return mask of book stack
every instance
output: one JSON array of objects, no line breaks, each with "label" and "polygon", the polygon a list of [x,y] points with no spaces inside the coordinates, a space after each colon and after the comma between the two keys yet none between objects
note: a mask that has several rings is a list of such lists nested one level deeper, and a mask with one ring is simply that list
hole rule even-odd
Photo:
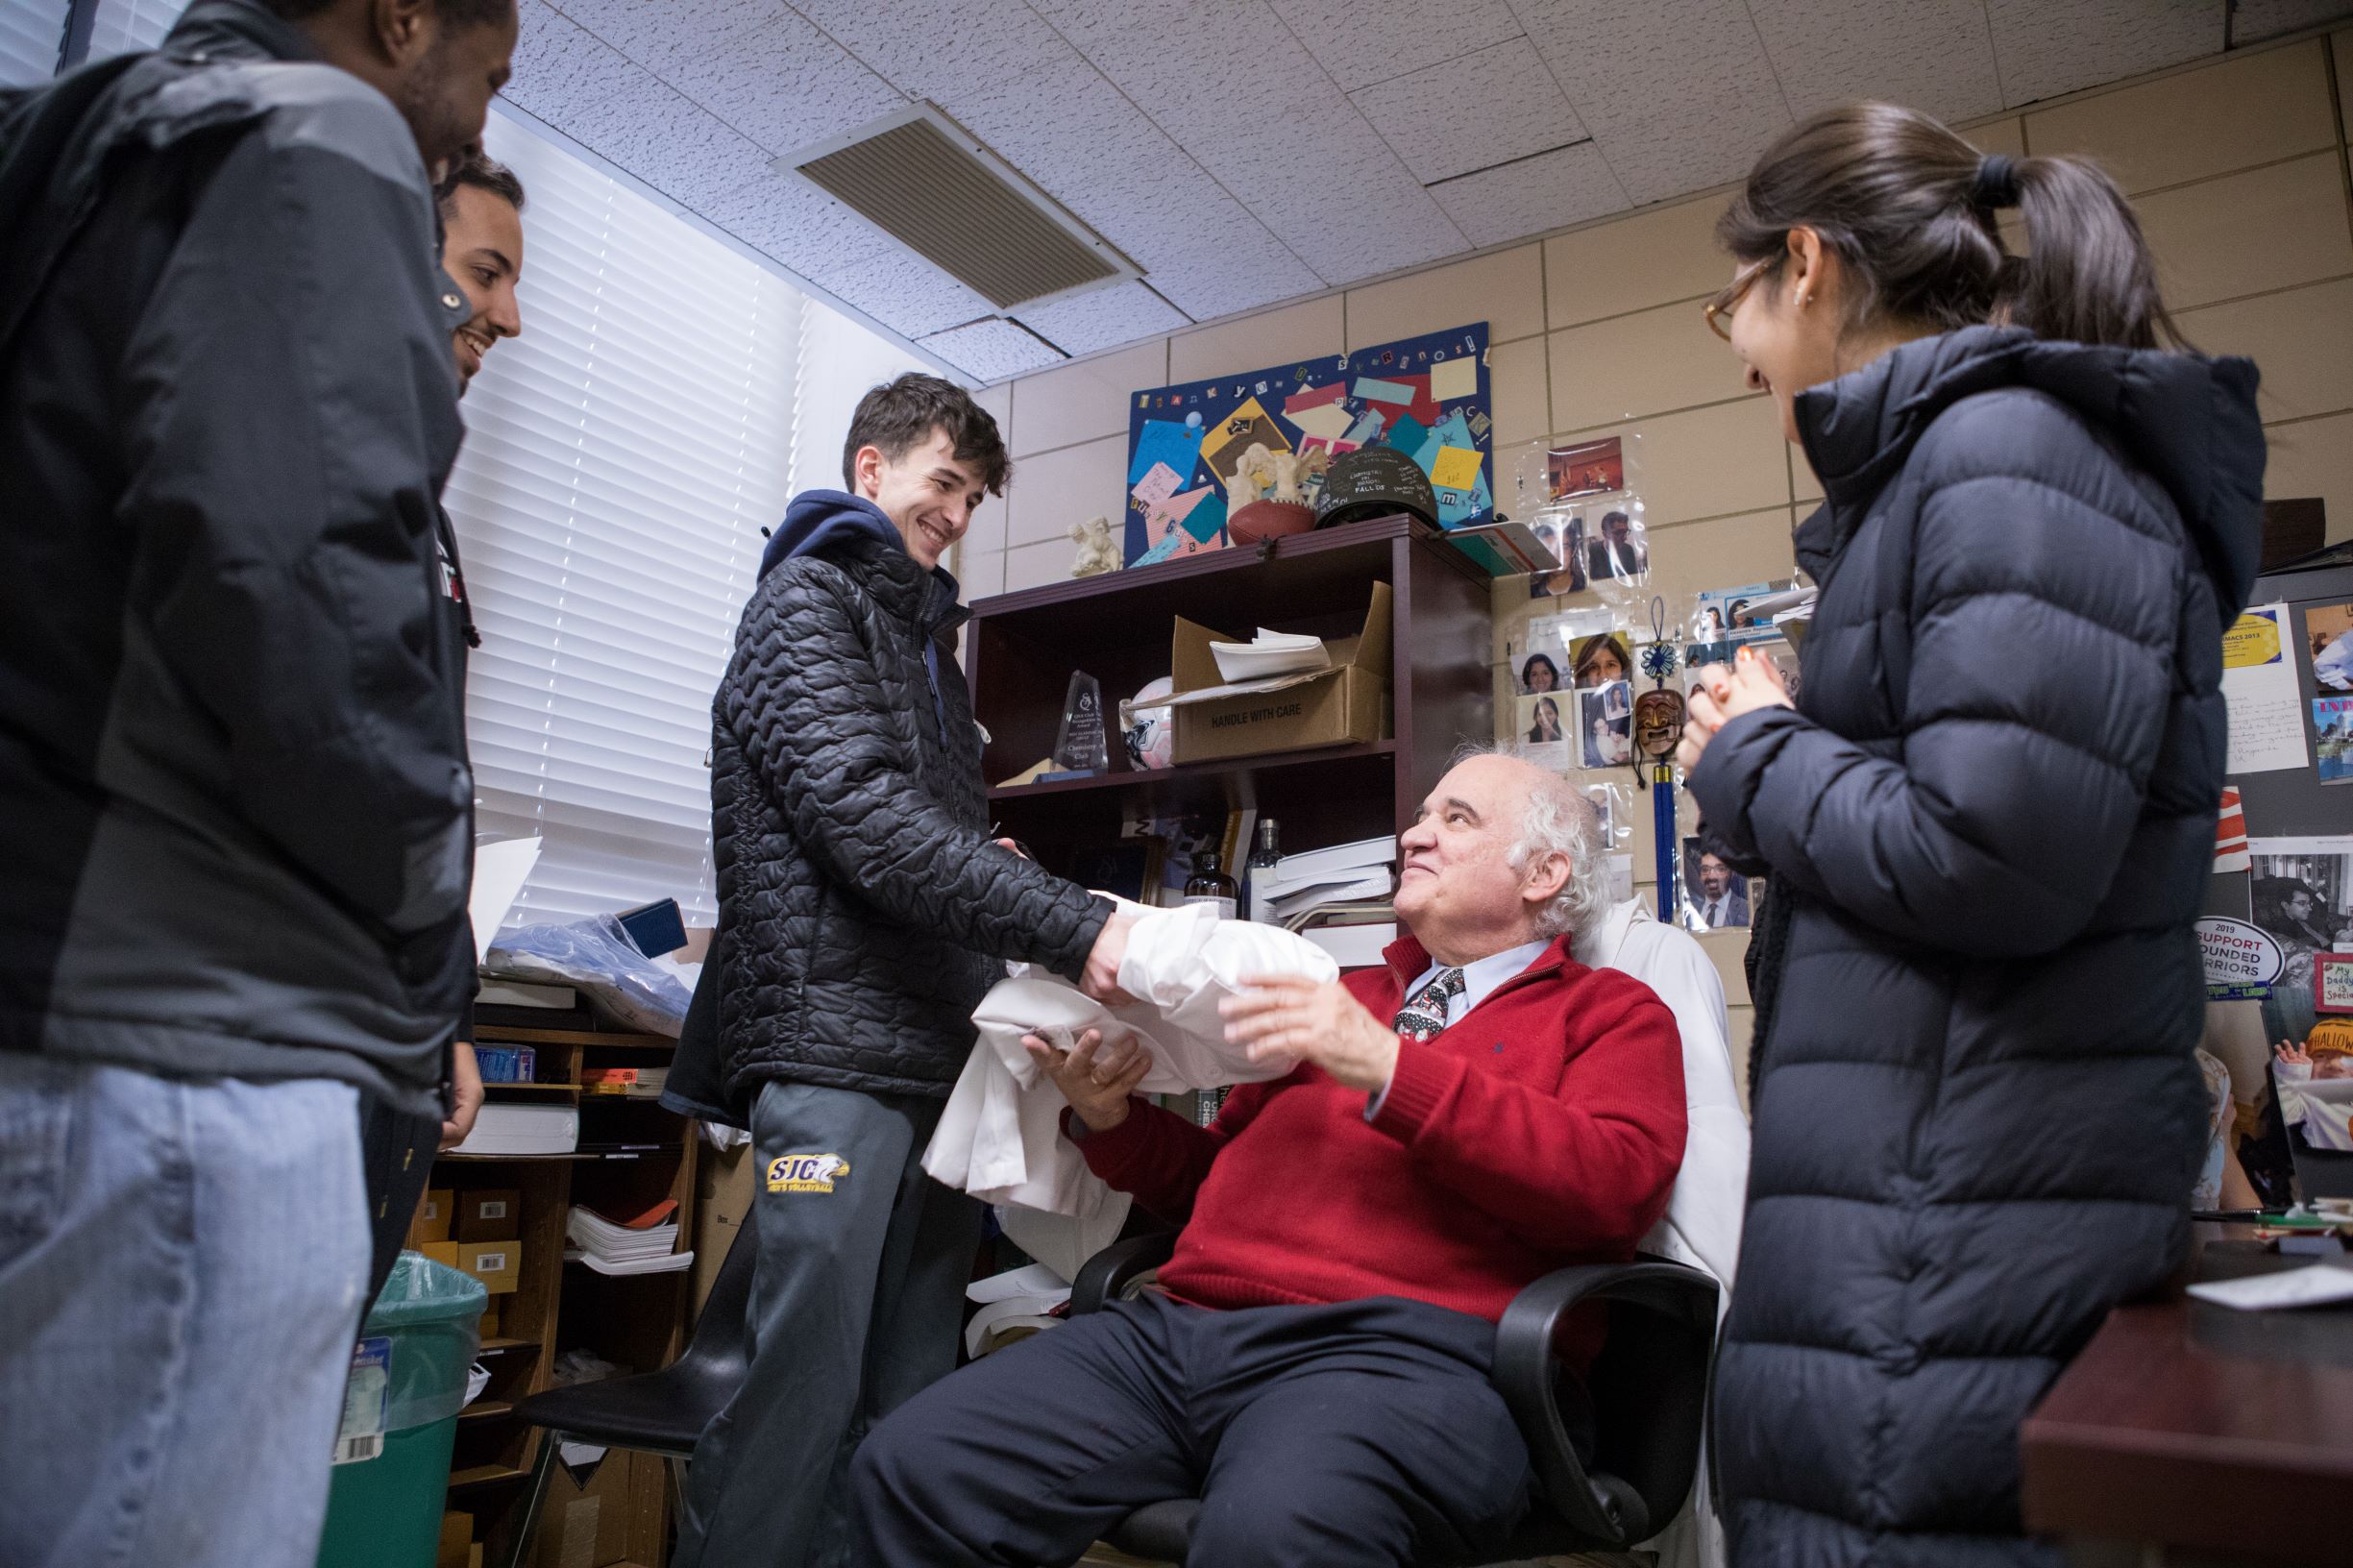
[{"label": "book stack", "polygon": [[1252,870],[1252,919],[1264,923],[1283,925],[1312,910],[1332,904],[1387,900],[1393,893],[1399,847],[1395,839],[1385,837],[1283,856],[1273,867]]},{"label": "book stack", "polygon": [[571,1207],[567,1218],[567,1261],[579,1261],[594,1271],[608,1275],[632,1275],[681,1270],[692,1265],[694,1253],[675,1251],[680,1227],[675,1218],[676,1200],[666,1199],[642,1213],[625,1219],[614,1219],[578,1204]]}]

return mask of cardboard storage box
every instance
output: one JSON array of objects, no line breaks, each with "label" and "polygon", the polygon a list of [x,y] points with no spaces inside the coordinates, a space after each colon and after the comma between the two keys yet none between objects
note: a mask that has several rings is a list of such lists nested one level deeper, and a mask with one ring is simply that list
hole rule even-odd
[{"label": "cardboard storage box", "polygon": [[444,1188],[429,1188],[424,1192],[408,1232],[407,1245],[421,1249],[426,1243],[451,1241],[453,1209],[453,1195],[452,1189]]},{"label": "cardboard storage box", "polygon": [[453,1268],[459,1266],[458,1244],[453,1241],[434,1241],[416,1245],[413,1249],[431,1261]]},{"label": "cardboard storage box", "polygon": [[1371,742],[1385,738],[1391,666],[1391,589],[1386,583],[1375,583],[1360,636],[1329,641],[1332,669],[1249,684],[1253,689],[1185,700],[1186,695],[1225,687],[1210,643],[1234,640],[1179,617],[1175,623],[1171,652],[1174,723],[1173,759],[1178,764]]},{"label": "cardboard storage box", "polygon": [[460,1242],[512,1239],[520,1235],[521,1203],[519,1189],[467,1189],[458,1194],[453,1237]]},{"label": "cardboard storage box", "polygon": [[509,1238],[492,1241],[456,1243],[455,1266],[478,1279],[493,1295],[517,1289],[521,1248],[519,1240]]},{"label": "cardboard storage box", "polygon": [[442,1516],[435,1568],[465,1568],[469,1561],[475,1520],[471,1513],[446,1509]]}]

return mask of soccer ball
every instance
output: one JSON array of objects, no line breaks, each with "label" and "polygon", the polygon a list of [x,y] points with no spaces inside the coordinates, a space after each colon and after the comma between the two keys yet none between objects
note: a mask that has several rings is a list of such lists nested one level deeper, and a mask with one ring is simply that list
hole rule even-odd
[{"label": "soccer ball", "polygon": [[[1123,740],[1131,767],[1140,771],[1164,769],[1172,765],[1173,731],[1170,710],[1164,708],[1137,716],[1135,723],[1123,732]],[[1167,697],[1173,691],[1172,678],[1164,676],[1147,683],[1132,699],[1140,702]]]}]

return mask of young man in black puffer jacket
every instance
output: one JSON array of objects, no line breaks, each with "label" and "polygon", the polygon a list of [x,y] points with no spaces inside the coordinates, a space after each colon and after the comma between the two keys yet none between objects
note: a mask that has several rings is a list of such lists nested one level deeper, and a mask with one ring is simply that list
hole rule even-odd
[{"label": "young man in black puffer jacket", "polygon": [[752,1362],[746,1384],[697,1447],[681,1531],[680,1563],[798,1565],[840,1560],[839,1480],[866,1428],[953,1365],[963,1294],[980,1230],[980,1206],[925,1177],[919,1161],[975,1038],[969,1015],[1008,959],[1031,962],[1112,995],[1128,922],[1111,905],[988,838],[981,734],[951,644],[965,618],[955,578],[938,565],[987,493],[1001,493],[1010,467],[993,420],[957,386],[912,374],[868,393],[853,416],[843,466],[851,493],[814,490],[797,497],[768,548],[714,711],[714,842],[721,904],[717,1035],[691,1030],[678,1064],[690,1100],[751,1129],[759,1164]]}]

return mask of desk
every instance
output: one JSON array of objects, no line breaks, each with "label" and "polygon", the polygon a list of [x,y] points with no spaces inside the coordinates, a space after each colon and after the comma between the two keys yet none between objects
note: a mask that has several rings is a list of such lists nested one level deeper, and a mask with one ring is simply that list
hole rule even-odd
[{"label": "desk", "polygon": [[[2247,1313],[2192,1300],[2175,1288],[2166,1299],[2117,1309],[2021,1428],[2023,1508],[2030,1531],[2063,1538],[2079,1563],[2262,1563],[2337,1565],[2353,1563],[2353,1312],[2334,1308],[2295,1313]],[[2199,1224],[2191,1277],[2218,1279],[2305,1263],[2265,1251],[2246,1227]]]}]

